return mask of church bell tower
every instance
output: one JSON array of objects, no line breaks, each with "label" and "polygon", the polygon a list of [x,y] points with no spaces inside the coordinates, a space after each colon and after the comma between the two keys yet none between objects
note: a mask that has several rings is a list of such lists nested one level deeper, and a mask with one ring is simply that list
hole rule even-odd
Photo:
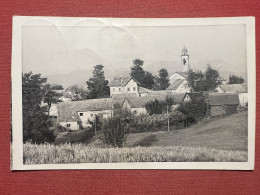
[{"label": "church bell tower", "polygon": [[189,58],[188,51],[185,47],[184,45],[184,48],[182,50],[181,60],[182,72],[188,72],[189,70]]}]

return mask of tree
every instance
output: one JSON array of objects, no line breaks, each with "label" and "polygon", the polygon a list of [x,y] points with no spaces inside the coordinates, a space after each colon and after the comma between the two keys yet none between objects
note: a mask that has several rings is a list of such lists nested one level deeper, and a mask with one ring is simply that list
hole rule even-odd
[{"label": "tree", "polygon": [[147,71],[145,71],[145,75],[142,81],[141,85],[145,88],[152,89],[152,88],[154,84],[154,76],[152,75],[153,74]]},{"label": "tree", "polygon": [[62,85],[53,85],[52,88],[54,90],[63,90],[64,89]]},{"label": "tree", "polygon": [[229,76],[229,80],[228,84],[240,84],[244,83],[244,79],[242,77],[234,75],[235,74],[230,74]]},{"label": "tree", "polygon": [[219,76],[219,72],[211,67],[209,64],[204,74],[201,71],[197,71],[189,70],[187,79],[188,83],[188,86],[192,88],[195,92],[203,91],[214,90],[220,83],[221,85],[221,80]]},{"label": "tree", "polygon": [[133,62],[133,66],[131,68],[131,74],[130,72],[131,77],[138,81],[141,85],[143,80],[143,79],[145,76],[145,71],[144,71],[142,66],[143,66],[144,61],[143,61],[139,59],[135,59]]},{"label": "tree", "polygon": [[169,84],[168,72],[167,70],[163,68],[164,69],[160,69],[159,71],[159,75],[160,76],[156,77],[155,82],[157,83],[154,88],[157,88],[159,90],[164,90],[169,87],[170,83]]},{"label": "tree", "polygon": [[56,85],[46,84],[47,85],[43,85],[43,99],[44,103],[47,103],[48,107],[48,113],[50,109],[52,104],[54,104],[58,102],[60,97],[62,96],[62,94],[55,91],[54,89],[58,87]]},{"label": "tree", "polygon": [[73,101],[86,100],[88,95],[88,91],[86,89],[75,84],[71,86],[66,89],[65,97],[69,98]]},{"label": "tree", "polygon": [[89,99],[93,99],[100,98],[109,97],[109,91],[108,80],[105,79],[104,72],[103,70],[104,66],[102,65],[97,65],[94,67],[93,76],[88,80],[90,81],[86,81],[86,82],[88,86],[89,92],[88,97]]},{"label": "tree", "polygon": [[216,87],[221,84],[221,80],[219,74],[219,72],[211,67],[209,64],[205,72],[205,81],[206,91],[211,90],[215,90]]},{"label": "tree", "polygon": [[41,74],[34,74],[31,72],[22,75],[22,91],[23,113],[23,141],[25,142],[30,140],[36,143],[42,143],[52,141],[54,141],[54,137],[53,132],[48,129],[50,124],[48,119],[48,115],[46,115],[46,107],[41,107],[41,102],[43,98],[44,94],[43,87],[47,80],[46,78],[41,78]]},{"label": "tree", "polygon": [[144,61],[143,61],[139,59],[135,59],[133,62],[133,66],[131,68],[131,74],[130,72],[131,77],[138,81],[142,87],[149,88],[147,89],[152,89],[154,82],[154,77],[151,72],[145,71],[144,71],[142,66],[143,66]]}]

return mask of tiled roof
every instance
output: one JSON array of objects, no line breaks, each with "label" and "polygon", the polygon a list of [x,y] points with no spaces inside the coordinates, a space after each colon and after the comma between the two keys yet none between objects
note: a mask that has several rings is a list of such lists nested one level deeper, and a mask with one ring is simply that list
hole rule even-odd
[{"label": "tiled roof", "polygon": [[177,90],[185,80],[186,79],[179,79],[177,80],[173,83],[166,89],[170,90]]},{"label": "tiled roof", "polygon": [[239,98],[238,94],[209,94],[207,98],[210,105],[238,105],[239,103]]},{"label": "tiled roof", "polygon": [[63,122],[62,121],[66,122],[73,121],[77,121],[77,116],[76,112],[96,111],[109,110],[113,110],[113,103],[112,99],[108,98],[105,98],[101,99],[92,99],[81,101],[62,102],[58,104],[59,112],[59,116],[58,118],[59,122]]},{"label": "tiled roof", "polygon": [[124,86],[132,79],[139,84],[139,82],[134,79],[130,77],[115,77],[114,80],[113,80],[109,83],[109,87],[113,87]]},{"label": "tiled roof", "polygon": [[225,93],[247,93],[248,89],[247,84],[243,83],[245,84],[233,84],[219,85],[218,87],[222,89]]},{"label": "tiled roof", "polygon": [[175,72],[186,79],[188,78],[188,73],[186,72]]},{"label": "tiled roof", "polygon": [[152,91],[148,92],[148,95],[153,95],[151,96],[156,95],[172,95],[172,92],[169,90],[155,90],[157,91]]}]

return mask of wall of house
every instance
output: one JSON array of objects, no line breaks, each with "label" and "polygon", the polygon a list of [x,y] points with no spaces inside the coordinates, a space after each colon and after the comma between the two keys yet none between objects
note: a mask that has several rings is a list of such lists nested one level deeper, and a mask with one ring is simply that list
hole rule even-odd
[{"label": "wall of house", "polygon": [[239,96],[240,106],[245,107],[249,106],[248,105],[248,93],[240,93]]},{"label": "wall of house", "polygon": [[79,130],[79,124],[76,122],[59,122],[59,125],[66,128],[66,129],[73,130]]},{"label": "wall of house", "polygon": [[118,87],[110,87],[110,96],[114,95],[115,94],[120,94],[124,93],[124,87],[122,86]]},{"label": "wall of house", "polygon": [[134,93],[138,94],[138,86],[136,82],[132,79],[124,86],[124,92],[127,93]]},{"label": "wall of house", "polygon": [[216,116],[220,116],[236,113],[238,112],[238,105],[218,105],[216,106],[211,106],[210,111],[212,117]]},{"label": "wall of house", "polygon": [[188,94],[186,95],[185,96],[183,100],[183,102],[190,102],[191,100]]},{"label": "wall of house", "polygon": [[58,114],[58,108],[57,104],[52,104],[49,111],[49,116],[56,116],[57,118]]},{"label": "wall of house", "polygon": [[211,106],[210,111],[211,117],[218,116],[222,116],[226,114],[226,111],[224,106],[220,105],[213,105],[215,106]]},{"label": "wall of house", "polygon": [[216,90],[218,93],[224,93],[224,91],[219,87],[217,87]]},{"label": "wall of house", "polygon": [[102,111],[93,111],[81,112],[77,112],[78,117],[80,120],[81,124],[83,128],[90,127],[91,127],[91,123],[90,125],[89,121],[93,122],[94,121],[94,117],[97,115],[99,117],[106,119],[113,116],[113,110],[104,110]]}]

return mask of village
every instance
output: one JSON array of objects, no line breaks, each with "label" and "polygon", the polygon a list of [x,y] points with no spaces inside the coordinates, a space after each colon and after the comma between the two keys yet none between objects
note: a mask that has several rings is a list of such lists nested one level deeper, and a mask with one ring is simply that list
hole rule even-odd
[{"label": "village", "polygon": [[89,128],[92,126],[95,121],[97,116],[103,119],[107,119],[114,116],[115,109],[119,108],[130,112],[136,116],[144,116],[148,115],[146,104],[155,100],[162,101],[170,97],[173,101],[170,110],[176,110],[180,104],[184,104],[197,99],[203,99],[203,100],[207,106],[206,118],[217,117],[239,112],[239,109],[246,109],[248,105],[248,98],[247,83],[235,84],[228,84],[224,81],[213,90],[204,92],[194,92],[192,88],[188,85],[188,71],[191,69],[188,50],[184,47],[181,52],[181,61],[180,65],[182,69],[181,73],[176,71],[173,75],[169,76],[169,87],[164,90],[153,90],[142,87],[138,81],[131,77],[116,77],[109,83],[110,93],[110,97],[106,98],[81,100],[82,101],[72,101],[63,97],[61,102],[52,105],[49,112],[49,115],[57,120],[57,124],[69,130],[77,130]]}]

